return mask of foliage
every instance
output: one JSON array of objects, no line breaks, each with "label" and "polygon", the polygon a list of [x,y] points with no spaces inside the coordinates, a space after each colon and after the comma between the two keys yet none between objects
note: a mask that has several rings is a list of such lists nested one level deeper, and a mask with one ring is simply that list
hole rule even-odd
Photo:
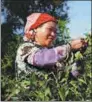
[{"label": "foliage", "polygon": [[23,27],[26,21],[26,17],[30,14],[34,12],[43,12],[47,13],[46,12],[58,18],[63,18],[61,19],[66,20],[68,19],[68,15],[67,10],[70,8],[68,8],[66,0],[56,0],[58,1],[54,0],[30,0],[32,1],[28,0],[24,1],[26,0],[15,0],[17,1],[13,0],[1,0],[2,2],[2,6],[1,4],[2,8],[2,13],[6,12],[5,16],[6,15],[7,16],[6,19],[7,22],[12,23],[13,30],[14,29],[16,29],[21,27],[22,25]]},{"label": "foliage", "polygon": [[[70,39],[69,35],[68,28],[66,28],[66,24],[68,23],[68,15],[66,11],[64,11],[64,7],[68,8],[67,7],[67,5],[66,0],[37,0],[20,0],[16,1],[12,0],[2,0],[2,11],[3,13],[5,9],[6,11],[6,23],[5,23],[1,25],[2,33],[1,38],[2,36],[2,50],[1,52],[2,56],[1,65],[2,63],[1,69],[2,73],[1,78],[1,100],[4,101],[54,101],[83,101],[92,100],[92,91],[91,93],[92,88],[91,79],[92,79],[91,66],[91,62],[92,58],[91,51],[92,35],[86,34],[86,40],[88,40],[88,46],[86,50],[87,51],[81,52],[81,50],[71,54],[70,58],[66,60],[65,66],[65,70],[61,71],[60,71],[56,74],[52,72],[48,74],[46,73],[33,73],[28,75],[22,74],[20,79],[16,79],[15,74],[16,71],[14,62],[15,60],[16,52],[18,45],[22,42],[21,39],[21,35],[14,34],[14,30],[21,29],[24,25],[26,20],[26,16],[33,12],[47,12],[53,15],[58,18],[59,18],[59,27],[58,38],[57,38],[55,43],[56,45],[61,44],[67,43]],[[72,76],[71,71],[77,69],[78,69],[80,73],[81,74],[77,77]]]},{"label": "foliage", "polygon": [[58,35],[54,43],[56,44],[54,45],[59,45],[68,43],[71,39],[69,33],[69,29],[66,25],[70,22],[68,20],[64,20],[60,19],[58,21],[57,31],[57,35]]},{"label": "foliage", "polygon": [[[10,74],[9,75],[5,75],[7,76],[6,78],[3,74],[1,78],[2,84],[1,83],[2,93],[2,100],[17,101],[62,101],[60,100],[65,101],[85,101],[90,100],[91,102],[92,96],[92,91],[91,93],[92,88],[92,84],[91,80],[92,76],[91,69],[91,64],[92,57],[90,53],[91,51],[91,43],[92,37],[91,35],[87,35],[86,39],[88,40],[88,46],[85,52],[83,53],[82,53],[78,51],[74,53],[72,53],[71,57],[68,59],[65,68],[65,70],[61,71],[60,71],[56,74],[52,72],[48,74],[46,73],[37,73],[33,72],[33,73],[27,75],[23,74],[20,78],[16,80],[16,78],[12,78]],[[9,68],[12,69],[11,62],[11,60],[5,56],[2,63],[2,72],[7,69],[8,70]],[[73,63],[77,63],[75,62],[82,63],[75,67],[80,70],[80,75],[77,77],[75,77],[71,75],[71,71],[74,67],[75,66],[72,66]],[[7,64],[3,63],[5,62],[4,60],[6,59]],[[7,62],[8,61],[10,62]],[[85,66],[82,66],[83,65]]]}]

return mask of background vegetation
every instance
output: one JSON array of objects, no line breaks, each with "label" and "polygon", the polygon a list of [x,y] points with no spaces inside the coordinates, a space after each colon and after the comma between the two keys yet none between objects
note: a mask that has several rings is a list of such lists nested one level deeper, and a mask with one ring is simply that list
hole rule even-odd
[{"label": "background vegetation", "polygon": [[[82,51],[78,51],[73,53],[71,53],[71,57],[66,61],[64,70],[63,71],[59,71],[57,75],[52,72],[48,74],[38,73],[34,73],[27,75],[22,75],[22,77],[21,78],[16,80],[15,73],[16,75],[15,62],[16,51],[20,43],[22,42],[23,30],[26,21],[26,17],[33,12],[46,12],[53,15],[54,16],[59,19],[59,24],[58,22],[59,27],[58,36],[56,40],[55,45],[61,45],[66,43],[71,39],[69,35],[68,29],[66,26],[69,21],[68,14],[68,10],[69,8],[67,4],[67,0],[19,0],[13,1],[15,0],[2,0],[1,2],[2,10],[2,14],[5,18],[5,22],[1,24],[1,30],[2,28],[1,35],[1,48],[2,46],[1,55],[1,59],[2,57],[1,64],[1,100],[3,101],[7,100],[12,101],[31,101],[29,100],[38,101],[48,101],[52,100],[61,101],[67,101],[72,100],[70,101],[92,100],[92,71],[91,73],[92,67],[91,69],[92,62],[91,47],[92,39],[92,35],[87,33],[85,34],[86,38],[85,38],[88,42],[88,47],[84,47],[86,48]],[[80,71],[80,76],[78,77],[73,77],[70,72],[76,68]],[[74,63],[76,63],[76,66],[74,66]]]}]

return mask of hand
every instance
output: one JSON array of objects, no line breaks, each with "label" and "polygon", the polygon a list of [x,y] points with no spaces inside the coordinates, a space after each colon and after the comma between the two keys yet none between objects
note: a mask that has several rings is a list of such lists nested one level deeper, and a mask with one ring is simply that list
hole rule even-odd
[{"label": "hand", "polygon": [[71,49],[74,50],[78,50],[83,47],[84,47],[87,42],[83,39],[75,39],[77,40],[72,40],[71,43]]}]

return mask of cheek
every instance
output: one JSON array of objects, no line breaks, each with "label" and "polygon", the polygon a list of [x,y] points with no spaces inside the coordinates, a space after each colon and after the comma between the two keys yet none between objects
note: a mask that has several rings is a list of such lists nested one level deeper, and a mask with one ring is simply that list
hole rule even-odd
[{"label": "cheek", "polygon": [[50,36],[50,32],[45,29],[42,29],[39,33],[38,37],[40,38],[38,38],[40,43],[47,46],[52,42],[52,40],[47,38]]},{"label": "cheek", "polygon": [[47,40],[49,35],[49,32],[45,31],[47,30],[42,30],[40,37],[44,40]]},{"label": "cheek", "polygon": [[47,41],[47,36],[42,32],[40,32],[37,36],[39,42],[41,43],[45,43],[46,39]]}]

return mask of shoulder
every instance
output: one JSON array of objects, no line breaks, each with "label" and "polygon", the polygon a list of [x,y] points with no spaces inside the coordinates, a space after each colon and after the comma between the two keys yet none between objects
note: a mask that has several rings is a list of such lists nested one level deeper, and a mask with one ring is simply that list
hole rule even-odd
[{"label": "shoulder", "polygon": [[30,47],[34,47],[34,44],[29,42],[25,42],[21,44],[20,44],[19,48],[25,48],[26,46],[26,48]]},{"label": "shoulder", "polygon": [[28,42],[25,42],[21,44],[20,45],[17,51],[17,54],[24,55],[28,53],[33,51],[34,50],[38,50],[39,48],[32,43]]}]

